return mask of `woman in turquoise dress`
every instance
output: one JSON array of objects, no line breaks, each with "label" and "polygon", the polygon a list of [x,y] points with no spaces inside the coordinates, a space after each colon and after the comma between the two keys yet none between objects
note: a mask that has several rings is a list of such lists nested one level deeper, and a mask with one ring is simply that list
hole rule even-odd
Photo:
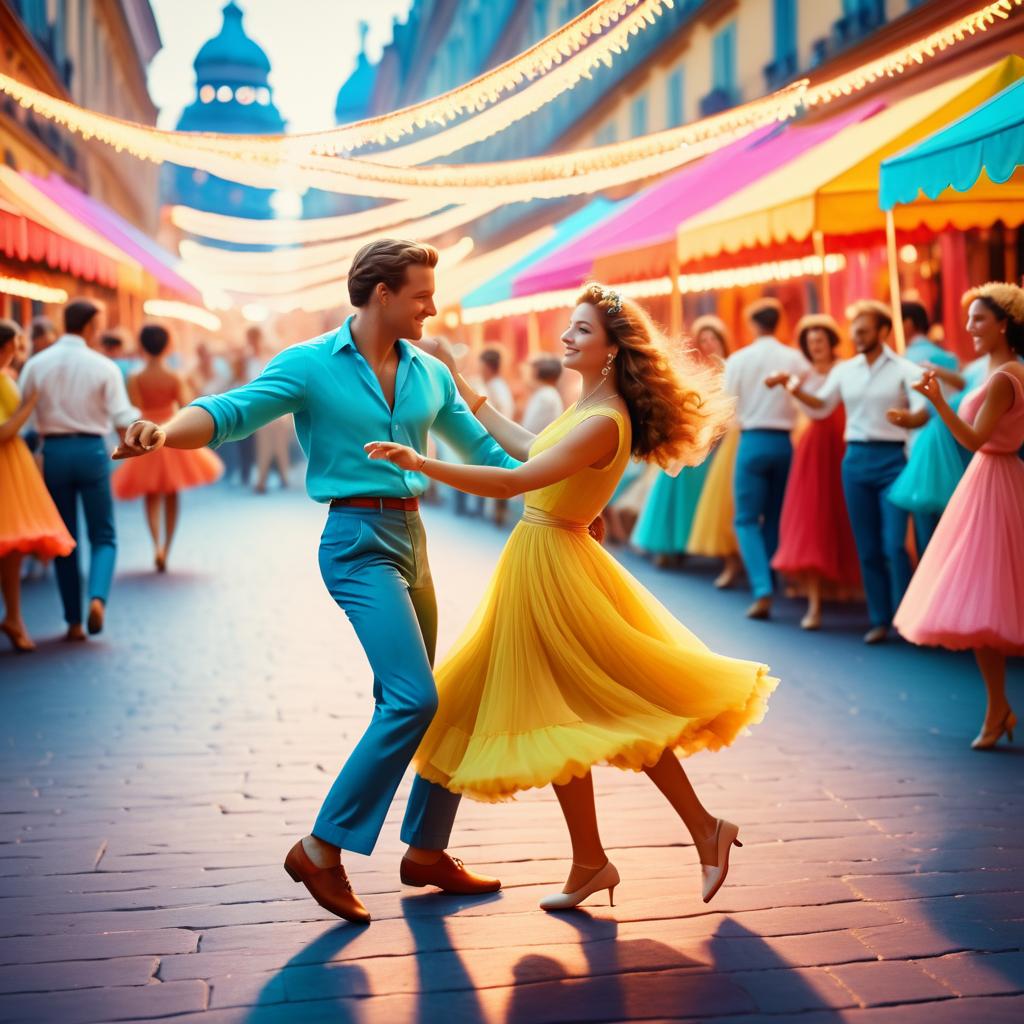
[{"label": "woman in turquoise dress", "polygon": [[[914,440],[906,466],[894,482],[888,500],[912,514],[919,557],[924,551],[939,521],[971,458],[971,453],[958,444],[940,417],[933,414]],[[960,375],[932,365],[925,366],[933,370],[947,388],[955,389],[948,402],[955,411],[964,395],[982,383],[987,372],[987,360],[974,363]]]}]

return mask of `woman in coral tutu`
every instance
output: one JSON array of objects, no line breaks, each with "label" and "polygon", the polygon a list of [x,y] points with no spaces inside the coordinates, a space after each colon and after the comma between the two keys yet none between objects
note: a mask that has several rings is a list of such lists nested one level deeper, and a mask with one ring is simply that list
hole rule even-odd
[{"label": "woman in coral tutu", "polygon": [[1004,733],[1011,739],[1017,721],[1005,694],[1006,656],[1024,655],[1024,467],[1017,453],[1024,442],[1024,368],[1017,359],[1024,354],[1024,290],[1009,283],[989,283],[969,291],[967,327],[979,355],[988,355],[992,372],[985,382],[962,398],[959,415],[949,407],[935,373],[927,370],[916,388],[929,399],[958,442],[975,454],[949,502],[893,621],[902,635],[912,643],[973,650],[988,695],[984,725],[971,746],[976,749],[992,749]]},{"label": "woman in coral tutu", "polygon": [[387,441],[368,444],[368,454],[486,498],[526,495],[526,512],[510,537],[483,602],[436,675],[440,706],[416,756],[418,772],[453,791],[488,801],[510,798],[519,790],[553,784],[569,828],[574,863],[563,891],[541,901],[544,910],[569,909],[596,891],[613,890],[620,877],[603,849],[596,822],[590,766],[600,763],[646,772],[682,819],[699,852],[707,901],[723,882],[738,827],[711,815],[700,802],[675,755],[722,748],[764,715],[766,699],[776,684],[764,665],[717,655],[678,622],[594,540],[587,529],[610,497],[631,455],[665,464],[700,461],[728,422],[732,409],[717,375],[673,355],[641,308],[612,291],[593,284],[584,289],[564,336],[565,365],[583,376],[582,398],[536,438],[483,405],[459,377],[459,390],[502,446],[523,464],[514,469],[463,466],[426,459],[410,448]]},{"label": "woman in coral tutu", "polygon": [[[787,483],[781,517],[779,546],[772,561],[773,569],[800,582],[806,588],[808,608],[801,622],[802,629],[813,630],[820,628],[822,593],[826,584],[841,590],[856,588],[860,581],[859,563],[842,487],[841,466],[844,453],[845,411],[840,405],[825,418],[813,419],[797,443]],[[797,325],[798,344],[813,368],[803,386],[813,392],[820,388],[836,361],[836,350],[840,341],[839,326],[831,316],[812,315],[803,318]]]},{"label": "woman in coral tutu", "polygon": [[11,320],[0,320],[0,499],[0,580],[5,612],[0,628],[17,652],[28,653],[35,649],[21,616],[20,595],[21,562],[25,555],[33,555],[40,560],[69,555],[75,545],[47,489],[33,457],[19,433],[33,411],[39,392],[26,402],[21,404],[18,388],[9,370],[18,348],[21,328]]},{"label": "woman in coral tutu", "polygon": [[[696,507],[687,547],[687,553],[710,558],[722,558],[724,562],[722,571],[714,582],[717,588],[728,588],[743,569],[734,528],[733,479],[739,436],[739,428],[733,423],[711,456],[706,479]],[[692,330],[697,348],[705,360],[721,369],[729,352],[728,333],[724,322],[716,316],[706,314],[693,322]]]},{"label": "woman in coral tutu", "polygon": [[[145,501],[145,512],[154,547],[154,563],[158,572],[166,571],[167,559],[179,517],[179,491],[216,482],[224,471],[222,461],[210,449],[185,450],[162,448],[147,459],[134,459],[123,463],[115,472],[112,479],[113,494],[120,500],[133,500],[142,496]],[[144,326],[140,334],[140,345],[147,359],[144,367],[128,379],[128,393],[133,404],[141,408],[143,417],[156,422],[164,422],[180,407],[193,398],[184,376],[168,367],[165,360],[170,340],[167,330],[158,324]],[[163,536],[161,540],[161,506],[163,510]]]}]

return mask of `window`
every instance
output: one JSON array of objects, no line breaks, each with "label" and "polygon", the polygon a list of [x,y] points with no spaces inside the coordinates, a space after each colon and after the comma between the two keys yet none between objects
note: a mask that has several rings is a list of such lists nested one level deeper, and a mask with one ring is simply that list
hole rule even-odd
[{"label": "window", "polygon": [[678,68],[669,75],[667,82],[667,128],[681,126],[685,121],[685,77],[683,68]]},{"label": "window", "polygon": [[648,130],[648,100],[646,94],[635,98],[631,104],[630,113],[631,135],[635,137],[641,136],[646,134]]},{"label": "window", "polygon": [[719,91],[732,95],[736,93],[736,22],[732,21],[713,37],[712,50],[713,67],[712,72],[712,86],[714,90]]},{"label": "window", "polygon": [[797,56],[797,19],[796,0],[774,0],[774,58],[777,63],[784,63]]}]

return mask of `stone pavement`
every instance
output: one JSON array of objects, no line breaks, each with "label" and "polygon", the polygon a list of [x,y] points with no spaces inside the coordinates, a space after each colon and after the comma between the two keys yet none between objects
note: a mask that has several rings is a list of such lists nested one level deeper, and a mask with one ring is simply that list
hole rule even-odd
[{"label": "stone pavement", "polygon": [[[370,679],[352,632],[321,586],[315,558],[323,511],[294,492],[257,498],[223,486],[185,498],[183,529],[166,578],[153,575],[138,507],[120,509],[122,553],[108,630],[99,641],[72,650],[52,641],[61,628],[52,580],[26,587],[27,618],[42,647],[32,658],[0,653],[2,821],[0,840],[0,1020],[75,1023],[165,1018],[192,1023],[379,1022],[714,1021],[985,1022],[1024,1019],[1023,759],[1013,748],[982,755],[967,749],[982,714],[981,687],[969,658],[897,645],[864,649],[855,614],[836,611],[820,636],[801,634],[798,607],[783,605],[776,623],[749,623],[742,616],[746,594],[714,592],[708,567],[661,574],[628,554],[623,560],[689,625],[718,650],[767,661],[782,681],[766,721],[731,750],[695,757],[687,766],[711,810],[740,823],[745,846],[735,852],[729,882],[709,907],[700,902],[697,858],[683,830],[643,775],[596,770],[603,835],[623,878],[614,909],[595,898],[579,914],[544,915],[537,898],[560,886],[568,867],[565,829],[549,790],[503,805],[463,804],[454,849],[473,865],[503,877],[503,893],[481,901],[401,888],[397,878],[404,786],[374,857],[345,859],[375,919],[368,929],[334,923],[280,869],[287,847],[308,828],[325,790],[370,713]],[[488,525],[429,512],[444,651],[474,606],[500,548],[501,536]],[[1024,706],[1024,680],[1016,672],[1011,697]]]}]

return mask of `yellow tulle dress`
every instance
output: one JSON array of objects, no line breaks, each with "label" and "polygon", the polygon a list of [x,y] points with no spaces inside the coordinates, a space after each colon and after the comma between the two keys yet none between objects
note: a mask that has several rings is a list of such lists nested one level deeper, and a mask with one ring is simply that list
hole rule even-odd
[{"label": "yellow tulle dress", "polygon": [[763,719],[767,698],[777,684],[764,665],[716,654],[683,626],[587,532],[612,494],[630,456],[630,423],[615,408],[595,406],[581,410],[572,407],[538,436],[530,451],[531,458],[554,445],[588,416],[608,416],[619,425],[619,446],[613,461],[601,469],[588,468],[550,486],[527,493],[525,514],[512,532],[479,609],[436,673],[440,707],[414,759],[419,774],[452,790],[486,802],[511,798],[519,790],[569,781],[600,762],[635,771],[654,764],[668,747],[684,755],[728,746],[748,726]]},{"label": "yellow tulle dress", "polygon": [[712,462],[696,508],[687,546],[687,553],[712,558],[737,554],[739,550],[733,524],[734,512],[733,489],[733,478],[740,431],[736,426],[724,435],[712,457]]}]

